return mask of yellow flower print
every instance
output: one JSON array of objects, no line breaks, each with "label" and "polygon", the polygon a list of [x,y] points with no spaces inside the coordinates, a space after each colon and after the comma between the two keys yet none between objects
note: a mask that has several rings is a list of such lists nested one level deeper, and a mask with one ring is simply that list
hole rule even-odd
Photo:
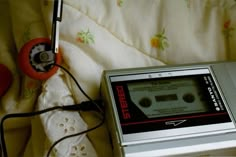
[{"label": "yellow flower print", "polygon": [[151,46],[154,48],[161,49],[159,50],[164,51],[168,46],[169,48],[168,40],[166,36],[165,35],[165,29],[163,29],[162,32],[153,36],[150,41]]},{"label": "yellow flower print", "polygon": [[90,34],[92,33],[88,30],[86,31],[81,31],[77,33],[77,39],[76,40],[81,43],[88,44],[94,43],[94,38],[93,34]]},{"label": "yellow flower print", "polygon": [[29,23],[30,24],[25,25],[25,30],[21,33],[23,33],[21,39],[22,37],[21,41],[23,46],[26,42],[27,42],[32,38],[32,34],[33,28],[36,26],[34,25],[39,25],[43,24],[42,21],[33,21]]},{"label": "yellow flower print", "polygon": [[154,36],[153,38],[152,36],[151,42],[151,46],[157,48],[159,47],[159,42],[160,42],[158,37]]},{"label": "yellow flower print", "polygon": [[120,7],[122,7],[124,3],[124,0],[117,0],[117,5]]},{"label": "yellow flower print", "polygon": [[231,26],[231,20],[227,20],[226,22],[225,20],[223,27],[223,31],[227,39],[228,38],[232,36],[231,34],[233,30],[234,32],[235,28]]},{"label": "yellow flower print", "polygon": [[38,89],[39,89],[40,83],[37,81],[33,80],[29,80],[26,84],[25,89],[23,95],[24,98],[28,98],[32,97],[32,94],[33,96]]}]

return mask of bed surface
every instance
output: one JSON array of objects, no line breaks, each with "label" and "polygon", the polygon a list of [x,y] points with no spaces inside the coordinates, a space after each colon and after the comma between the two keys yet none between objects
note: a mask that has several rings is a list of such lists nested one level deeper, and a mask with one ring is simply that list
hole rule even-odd
[{"label": "bed surface", "polygon": [[[99,99],[101,77],[103,70],[110,69],[138,67],[171,64],[177,64],[215,61],[236,60],[236,54],[236,6],[236,0],[180,0],[176,1],[168,0],[94,0],[64,0],[62,21],[60,25],[60,49],[63,61],[61,65],[70,71],[86,92],[93,99]],[[0,0],[0,63],[6,65],[13,74],[13,83],[5,95],[0,98],[1,105],[0,110],[1,116],[8,113],[21,112],[29,112],[59,105],[69,105],[82,102],[87,100],[66,72],[61,69],[46,81],[40,81],[29,78],[19,70],[16,58],[22,46],[32,39],[43,37],[50,38],[53,0]],[[52,143],[63,136],[79,132],[97,124],[101,120],[96,112],[74,112],[58,111],[45,114],[29,119],[12,119],[5,122],[6,139],[9,157],[41,157],[45,156]],[[111,146],[109,142],[107,130],[105,125],[87,134],[68,139],[58,144],[53,151],[52,156],[61,157],[72,157],[76,156],[91,157],[108,157],[112,156]]]}]

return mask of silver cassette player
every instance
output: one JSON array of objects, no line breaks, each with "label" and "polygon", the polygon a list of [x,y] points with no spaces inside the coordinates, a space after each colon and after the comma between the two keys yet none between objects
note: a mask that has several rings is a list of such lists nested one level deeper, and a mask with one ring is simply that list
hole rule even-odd
[{"label": "silver cassette player", "polygon": [[114,156],[121,157],[153,157],[157,156],[186,155],[200,154],[207,155],[232,149],[236,146],[236,129],[235,125],[236,111],[236,62],[222,62],[218,63],[209,63],[173,66],[165,66],[141,68],[110,70],[104,71],[101,85],[102,95],[106,107],[107,121],[113,144],[113,148]]}]

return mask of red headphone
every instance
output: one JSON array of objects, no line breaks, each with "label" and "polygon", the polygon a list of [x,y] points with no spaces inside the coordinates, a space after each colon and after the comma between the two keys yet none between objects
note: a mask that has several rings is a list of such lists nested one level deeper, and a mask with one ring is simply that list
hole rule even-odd
[{"label": "red headphone", "polygon": [[30,41],[23,46],[18,56],[18,61],[20,69],[27,75],[32,78],[40,80],[44,80],[47,79],[52,76],[56,72],[58,68],[55,64],[60,64],[61,60],[61,54],[58,47],[59,43],[58,44],[59,38],[59,23],[62,19],[62,11],[63,1],[61,0],[55,0],[54,3],[54,7],[53,12],[51,41],[49,39],[45,38],[37,38]]},{"label": "red headphone", "polygon": [[56,73],[58,67],[52,65],[55,64],[60,64],[61,62],[61,54],[59,51],[55,53],[51,50],[51,43],[49,39],[47,38],[37,38],[32,40],[27,43],[22,47],[18,56],[18,63],[20,68],[25,74],[34,79],[41,80],[45,80],[52,76],[52,75]]},{"label": "red headphone", "polygon": [[[59,26],[58,28],[59,23],[62,19],[62,14],[63,0],[54,0],[53,18],[52,29],[51,40],[47,38],[38,38],[31,40],[24,45],[21,49],[18,55],[18,63],[20,68],[25,74],[34,79],[41,80],[45,80],[52,76],[54,74],[55,74],[58,68],[55,64],[60,64],[61,62],[61,54],[58,47],[59,35]],[[7,67],[1,64],[0,65],[0,96],[2,96],[7,90],[10,86],[13,78],[11,73],[7,68]]]},{"label": "red headphone", "polygon": [[[34,79],[41,80],[45,80],[52,76],[54,74],[55,74],[58,68],[57,66],[54,66],[54,64],[60,64],[61,62],[61,55],[60,51],[59,51],[55,53],[51,50],[51,41],[47,38],[36,38],[26,43],[21,49],[17,59],[18,59],[18,63],[20,68],[25,74]],[[13,79],[11,72],[5,65],[1,64],[0,65],[0,97],[4,95],[11,84]]]}]

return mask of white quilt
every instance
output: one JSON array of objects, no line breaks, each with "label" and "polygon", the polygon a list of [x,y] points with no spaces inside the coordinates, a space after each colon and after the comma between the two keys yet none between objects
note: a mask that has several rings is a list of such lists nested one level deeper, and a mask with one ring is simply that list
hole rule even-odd
[{"label": "white quilt", "polygon": [[[143,0],[64,0],[62,21],[60,25],[60,50],[62,54],[63,61],[62,65],[72,73],[88,95],[94,99],[100,99],[99,89],[102,71],[108,69],[138,67],[169,64],[176,64],[211,61],[234,60],[236,59],[236,11],[236,1],[232,0],[151,0],[147,1]],[[0,114],[3,115],[8,113],[33,111],[59,105],[69,105],[87,100],[79,90],[70,77],[61,68],[49,79],[42,82],[29,78],[20,72],[16,61],[17,53],[23,45],[32,39],[40,37],[50,37],[53,0],[0,0],[0,63],[5,64],[13,73],[14,81],[7,93],[0,100]],[[41,157],[46,156],[48,150],[52,143],[64,136],[85,130],[99,123],[99,119],[96,113],[92,112],[81,113],[75,112],[56,111],[29,119],[12,119],[5,122],[6,139],[9,157],[23,156],[28,157]],[[56,146],[51,155],[57,157],[108,157],[112,156],[106,127],[104,125],[95,131],[63,141]]]}]

